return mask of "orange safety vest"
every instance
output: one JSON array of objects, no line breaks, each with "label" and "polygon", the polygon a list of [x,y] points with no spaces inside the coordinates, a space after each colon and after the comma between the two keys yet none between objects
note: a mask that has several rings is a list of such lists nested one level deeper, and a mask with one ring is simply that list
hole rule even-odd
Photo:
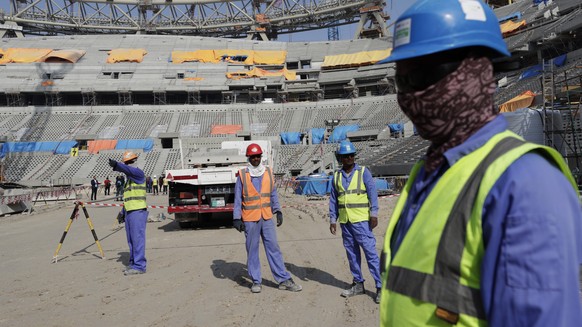
[{"label": "orange safety vest", "polygon": [[251,177],[246,168],[239,170],[239,175],[242,185],[242,221],[249,222],[258,221],[262,218],[266,220],[271,219],[273,215],[272,213],[270,197],[273,190],[273,182],[272,173],[270,167],[266,167],[265,173],[263,175],[260,195],[251,182]]}]

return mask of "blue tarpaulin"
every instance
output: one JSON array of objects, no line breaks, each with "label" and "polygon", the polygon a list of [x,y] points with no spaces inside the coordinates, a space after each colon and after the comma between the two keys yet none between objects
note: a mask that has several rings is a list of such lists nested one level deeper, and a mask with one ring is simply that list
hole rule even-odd
[{"label": "blue tarpaulin", "polygon": [[[520,75],[519,80],[520,80],[541,75],[543,72],[543,65],[539,64],[529,68]],[[567,54],[565,54],[554,58],[552,58],[555,67],[562,67],[565,63],[567,59]]]},{"label": "blue tarpaulin", "polygon": [[311,144],[318,144],[322,143],[324,138],[325,132],[325,128],[312,128],[311,131]]},{"label": "blue tarpaulin", "polygon": [[390,132],[393,133],[395,133],[400,132],[404,130],[404,124],[388,124],[389,129],[390,127]]},{"label": "blue tarpaulin", "polygon": [[356,125],[348,125],[344,126],[336,126],[329,138],[329,143],[338,143],[347,138],[347,133],[350,132],[358,131],[360,126]]},{"label": "blue tarpaulin", "polygon": [[153,148],[153,140],[151,139],[137,139],[133,140],[118,140],[115,149],[119,150],[126,149],[143,149],[144,152],[148,152],[152,150]]},{"label": "blue tarpaulin", "polygon": [[301,140],[301,133],[299,132],[281,132],[280,135],[283,144],[300,144]]},{"label": "blue tarpaulin", "polygon": [[[316,174],[318,175],[303,176],[297,177],[298,186],[295,190],[295,194],[306,195],[324,195],[330,193],[333,186],[333,176],[324,174]],[[374,178],[375,183],[377,191],[385,190],[389,190],[393,187],[387,180],[383,179]]]},{"label": "blue tarpaulin", "polygon": [[511,14],[500,18],[498,18],[498,22],[501,23],[502,23],[509,20],[519,20],[523,17],[522,16],[521,12],[515,12]]},{"label": "blue tarpaulin", "polygon": [[77,141],[52,141],[48,142],[10,142],[4,143],[0,152],[0,158],[4,158],[7,153],[12,152],[51,152],[57,154],[69,154],[72,147],[77,146]]},{"label": "blue tarpaulin", "polygon": [[543,70],[542,65],[536,65],[531,67],[525,71],[520,75],[519,80],[521,80],[537,76],[541,74],[542,74]]},{"label": "blue tarpaulin", "polygon": [[296,179],[298,186],[295,190],[295,194],[308,195],[325,195],[331,191],[332,184],[332,180],[333,176],[322,174],[321,175],[301,176]]},{"label": "blue tarpaulin", "polygon": [[556,67],[560,67],[564,65],[566,61],[567,57],[567,54],[564,54],[554,58],[553,59],[554,64]]}]

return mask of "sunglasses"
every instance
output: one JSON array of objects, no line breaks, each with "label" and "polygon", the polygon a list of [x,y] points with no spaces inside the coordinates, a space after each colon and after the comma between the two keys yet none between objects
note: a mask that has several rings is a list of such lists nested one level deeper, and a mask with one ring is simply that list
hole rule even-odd
[{"label": "sunglasses", "polygon": [[403,74],[395,74],[395,80],[399,93],[407,93],[424,90],[430,86],[435,84],[454,71],[460,66],[461,62],[457,61],[458,62],[452,62],[434,65],[422,65]]},{"label": "sunglasses", "polygon": [[259,159],[263,156],[261,155],[252,155],[248,158],[253,159]]},{"label": "sunglasses", "polygon": [[353,154],[348,154],[340,155],[340,156],[342,159],[347,158],[351,158],[355,157],[355,154],[351,153]]}]

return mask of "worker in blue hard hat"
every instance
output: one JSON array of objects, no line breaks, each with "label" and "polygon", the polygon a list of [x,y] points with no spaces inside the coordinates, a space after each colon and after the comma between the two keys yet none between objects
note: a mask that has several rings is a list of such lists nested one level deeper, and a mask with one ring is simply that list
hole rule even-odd
[{"label": "worker in blue hard hat", "polygon": [[364,280],[361,267],[361,250],[363,250],[376,290],[374,301],[379,304],[381,291],[380,262],[376,248],[376,240],[372,231],[378,224],[378,197],[375,183],[369,170],[365,167],[355,163],[356,148],[350,141],[344,140],[339,144],[336,155],[343,167],[334,173],[333,184],[330,194],[329,209],[331,234],[336,235],[338,220],[341,227],[343,243],[347,256],[350,269],[353,276],[352,284],[340,294],[344,297],[349,297],[365,293]]},{"label": "worker in blue hard hat", "polygon": [[492,59],[510,55],[502,37],[497,18],[488,6],[479,0],[419,0],[396,20],[392,52],[385,62],[396,62],[397,101],[423,138],[432,142],[427,153],[414,167],[395,207],[386,234],[382,255],[383,287],[380,310],[381,326],[485,326],[576,326],[582,321],[582,310],[578,282],[582,252],[582,214],[577,194],[577,186],[565,161],[555,149],[526,142],[519,136],[509,131],[505,118],[499,115],[493,101],[495,87]]}]

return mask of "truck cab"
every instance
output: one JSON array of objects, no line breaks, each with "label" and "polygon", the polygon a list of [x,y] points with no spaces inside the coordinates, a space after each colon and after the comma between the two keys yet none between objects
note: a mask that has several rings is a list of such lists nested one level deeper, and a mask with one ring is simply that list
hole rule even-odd
[{"label": "truck cab", "polygon": [[202,152],[195,152],[193,156],[185,159],[185,169],[168,170],[165,175],[169,182],[168,207],[168,213],[175,215],[175,219],[181,228],[185,228],[215,217],[231,215],[234,209],[234,200],[235,186],[239,170],[245,168],[248,163],[245,153],[248,144],[257,142],[263,149],[263,156],[264,164],[272,163],[271,146],[269,141],[226,141],[221,144],[221,149]]}]

